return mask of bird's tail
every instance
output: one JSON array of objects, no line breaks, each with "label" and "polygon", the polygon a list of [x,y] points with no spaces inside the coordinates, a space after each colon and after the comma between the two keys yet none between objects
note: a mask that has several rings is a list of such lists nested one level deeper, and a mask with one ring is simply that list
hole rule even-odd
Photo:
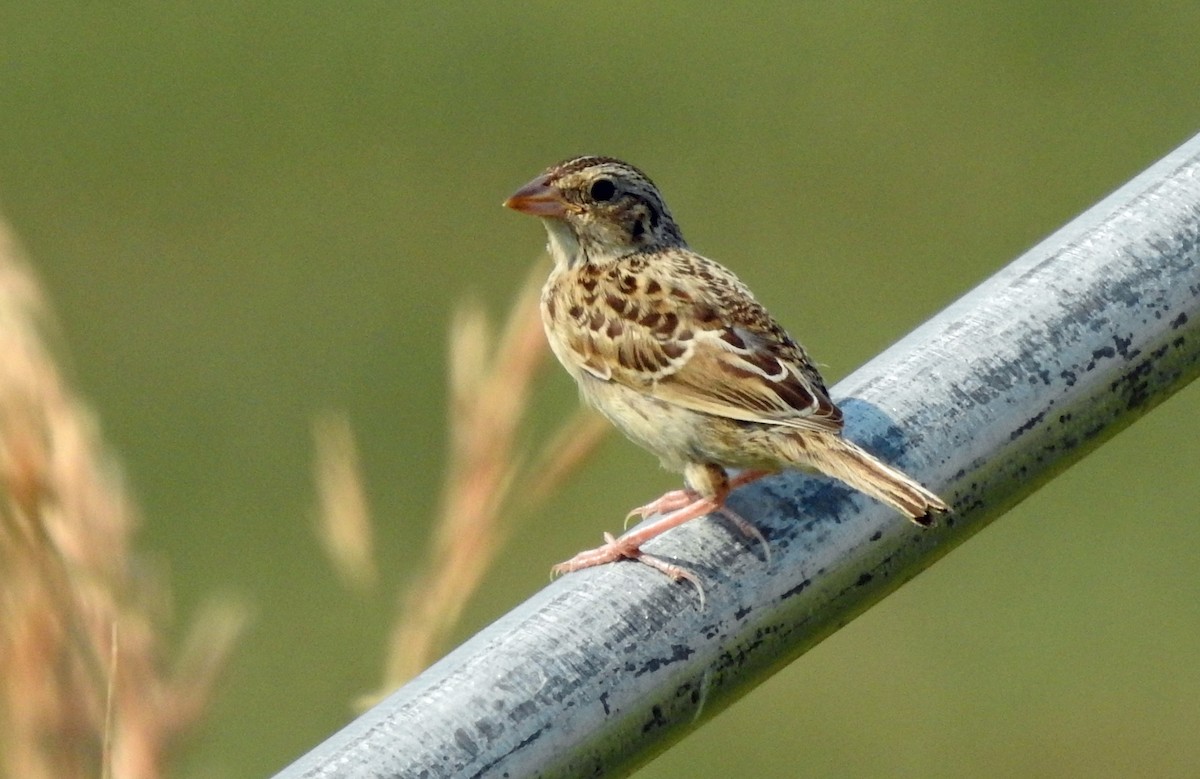
[{"label": "bird's tail", "polygon": [[936,495],[900,471],[884,463],[855,444],[839,436],[825,435],[817,439],[810,436],[798,436],[793,439],[801,451],[798,463],[837,479],[862,492],[895,508],[916,524],[927,527],[934,524],[934,514],[949,511],[948,505]]}]

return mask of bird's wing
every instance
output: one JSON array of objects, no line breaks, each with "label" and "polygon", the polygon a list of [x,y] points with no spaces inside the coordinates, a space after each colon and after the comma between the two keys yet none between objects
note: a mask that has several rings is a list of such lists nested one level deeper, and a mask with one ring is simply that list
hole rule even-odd
[{"label": "bird's wing", "polygon": [[[558,332],[568,357],[593,377],[622,384],[691,410],[742,421],[833,432],[842,428],[842,414],[829,398],[820,376],[803,351],[729,271],[688,251],[689,271],[664,266],[663,258],[636,266],[636,272],[587,270],[571,284],[564,311],[553,305],[550,316],[566,318]],[[702,275],[690,263],[695,260],[704,262]]]}]

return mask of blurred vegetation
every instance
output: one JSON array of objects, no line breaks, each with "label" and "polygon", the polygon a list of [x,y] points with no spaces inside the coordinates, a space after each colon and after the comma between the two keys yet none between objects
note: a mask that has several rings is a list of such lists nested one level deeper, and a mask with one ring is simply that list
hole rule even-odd
[{"label": "blurred vegetation", "polygon": [[[837,379],[1200,129],[1200,7],[1193,3],[810,3],[772,10],[738,4],[700,10],[691,4],[319,4],[262,2],[0,4],[0,207],[34,264],[58,313],[73,380],[97,413],[146,517],[136,545],[165,565],[183,626],[212,593],[231,592],[257,612],[205,725],[191,737],[180,776],[265,776],[305,751],[349,718],[351,700],[378,685],[396,593],[420,571],[445,462],[446,339],[454,305],[471,291],[497,312],[513,297],[544,238],[539,227],[500,208],[500,200],[548,163],[583,151],[626,157],[656,178],[694,247],[734,267]],[[1200,547],[1197,390],[1191,387],[641,772],[643,776],[1187,776],[1200,761],[1200,608],[1192,577]],[[626,510],[676,483],[615,435],[539,516],[520,525],[454,635],[461,640],[543,585],[550,565],[618,528]],[[381,559],[378,590],[366,595],[345,590],[315,540],[312,420],[343,412],[355,431]],[[554,373],[536,398],[538,432],[550,431],[575,408],[575,391],[566,377]]]}]

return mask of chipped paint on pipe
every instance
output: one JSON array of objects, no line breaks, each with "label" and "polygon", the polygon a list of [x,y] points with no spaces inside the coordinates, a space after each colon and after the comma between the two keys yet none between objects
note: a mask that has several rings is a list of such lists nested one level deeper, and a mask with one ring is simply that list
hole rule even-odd
[{"label": "chipped paint on pipe", "polygon": [[699,611],[694,591],[638,564],[612,564],[567,575],[532,597],[280,773],[280,777],[520,776],[599,775],[632,771],[906,581],[1200,373],[1200,140],[1197,136],[969,293],[833,388],[847,415],[847,434],[926,483],[953,504],[955,511],[933,530],[919,530],[886,508],[832,481],[788,472],[735,492],[729,504],[760,528],[772,547],[771,561],[717,518],[690,523],[647,545],[647,549],[682,561],[704,580],[708,606]]}]

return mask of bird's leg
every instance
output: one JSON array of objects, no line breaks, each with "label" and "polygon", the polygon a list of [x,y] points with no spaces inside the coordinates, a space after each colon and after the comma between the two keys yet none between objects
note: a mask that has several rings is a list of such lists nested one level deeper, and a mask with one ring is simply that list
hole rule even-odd
[{"label": "bird's leg", "polygon": [[[657,499],[630,511],[626,518],[626,525],[632,517],[637,516],[643,519],[657,513],[665,513],[678,510],[693,503],[700,499],[700,495],[695,491],[689,488],[669,491]],[[728,489],[731,490],[752,482],[769,475],[772,471],[758,470],[744,470],[728,481]]]},{"label": "bird's leg", "polygon": [[[695,586],[703,598],[703,591],[696,576],[684,568],[641,551],[643,544],[669,530],[693,519],[717,512],[724,514],[745,534],[756,537],[766,546],[766,542],[761,533],[751,524],[724,506],[725,500],[731,489],[767,475],[767,471],[747,471],[730,480],[721,466],[710,464],[698,464],[690,467],[685,475],[690,489],[675,492],[688,496],[688,500],[666,515],[615,538],[606,533],[604,545],[581,553],[553,568],[554,574],[562,574],[623,559],[637,560],[657,569],[677,580],[687,580]],[[679,501],[669,493],[654,504],[671,498],[670,506]]]},{"label": "bird's leg", "polygon": [[696,501],[699,497],[698,493],[686,488],[677,490],[671,490],[653,501],[633,509],[626,515],[624,526],[628,527],[629,522],[632,518],[637,517],[644,519],[654,514],[671,512],[682,508]]},{"label": "bird's leg", "polygon": [[643,554],[640,549],[641,545],[670,529],[696,518],[716,511],[721,505],[716,499],[698,498],[686,507],[627,532],[614,540],[610,534],[606,534],[606,543],[598,548],[582,552],[567,561],[556,565],[553,569],[555,573],[565,573],[622,559],[640,559]]},{"label": "bird's leg", "polygon": [[623,559],[631,559],[653,567],[677,581],[686,580],[696,588],[700,598],[700,608],[704,607],[704,591],[698,577],[687,569],[642,551],[641,545],[672,528],[720,509],[724,496],[719,501],[715,498],[699,498],[686,507],[626,533],[615,539],[608,533],[604,534],[606,543],[594,549],[582,552],[552,568],[552,574],[562,574]]}]

